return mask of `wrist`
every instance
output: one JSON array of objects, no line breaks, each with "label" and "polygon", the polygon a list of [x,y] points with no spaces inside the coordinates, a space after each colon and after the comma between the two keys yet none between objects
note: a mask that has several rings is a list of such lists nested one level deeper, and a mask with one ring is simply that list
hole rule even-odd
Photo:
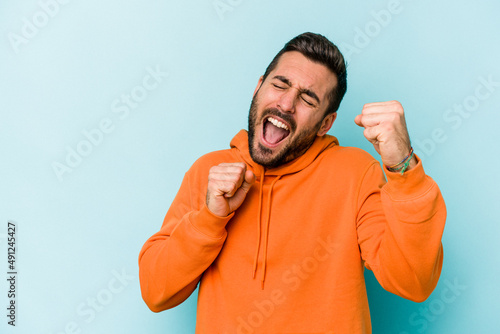
[{"label": "wrist", "polygon": [[402,174],[409,170],[417,165],[417,161],[415,157],[413,148],[411,147],[409,152],[407,156],[403,158],[400,162],[393,165],[390,165],[384,164],[386,169],[391,172],[398,172]]},{"label": "wrist", "polygon": [[411,159],[407,169],[405,170],[408,171],[415,167],[418,163],[418,161],[415,155],[413,155],[412,159]]},{"label": "wrist", "polygon": [[189,214],[189,219],[191,223],[198,231],[207,236],[214,238],[220,238],[225,236],[226,234],[225,226],[233,216],[235,214],[231,214],[225,217],[219,216],[210,211],[210,210],[205,204],[199,211],[195,211]]}]

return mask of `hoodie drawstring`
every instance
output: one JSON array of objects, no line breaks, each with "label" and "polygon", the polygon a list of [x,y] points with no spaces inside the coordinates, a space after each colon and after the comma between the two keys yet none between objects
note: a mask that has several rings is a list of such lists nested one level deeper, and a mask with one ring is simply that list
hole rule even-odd
[{"label": "hoodie drawstring", "polygon": [[263,170],[260,176],[259,200],[258,211],[258,218],[257,225],[258,223],[257,232],[258,236],[257,243],[256,254],[255,254],[253,270],[252,278],[255,278],[256,273],[259,254],[260,249],[261,237],[261,214],[262,210],[263,190],[263,186],[264,170]]},{"label": "hoodie drawstring", "polygon": [[272,191],[275,183],[280,179],[281,175],[276,177],[276,178],[271,184],[268,196],[268,213],[266,221],[264,238],[264,257],[262,274],[261,279],[261,288],[264,289],[264,284],[266,271],[267,263],[267,255],[268,243],[269,225],[270,221],[271,207]]},{"label": "hoodie drawstring", "polygon": [[[275,184],[281,177],[279,174],[271,183],[268,195],[267,208],[268,208],[267,215],[265,222],[263,249],[264,258],[263,259],[263,267],[261,277],[261,288],[264,289],[264,285],[267,266],[267,260],[268,240],[270,220],[272,199],[272,191]],[[260,249],[261,243],[261,216],[262,210],[264,175],[264,170],[261,175],[260,183],[259,198],[259,206],[258,213],[259,211],[258,224],[258,236],[256,253],[254,261],[253,278],[255,278],[257,268]]]}]

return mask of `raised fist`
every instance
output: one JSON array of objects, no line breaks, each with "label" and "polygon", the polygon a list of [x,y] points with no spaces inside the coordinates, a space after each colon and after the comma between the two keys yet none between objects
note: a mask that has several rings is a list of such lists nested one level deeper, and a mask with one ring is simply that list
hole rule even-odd
[{"label": "raised fist", "polygon": [[224,217],[235,211],[243,202],[249,190],[255,181],[255,176],[252,171],[247,170],[246,164],[241,161],[236,163],[222,163],[210,169],[207,191],[206,202],[208,208],[213,214]]}]

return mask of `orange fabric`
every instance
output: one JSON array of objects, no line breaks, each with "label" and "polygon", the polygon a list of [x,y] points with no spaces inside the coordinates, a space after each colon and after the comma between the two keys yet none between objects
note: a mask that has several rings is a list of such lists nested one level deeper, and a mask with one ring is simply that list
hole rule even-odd
[{"label": "orange fabric", "polygon": [[[267,171],[252,161],[248,153],[247,132],[242,130],[231,142],[231,149],[209,153],[197,160],[185,176],[180,189],[168,211],[160,231],[147,240],[139,255],[139,268],[142,296],[151,310],[157,312],[176,306],[185,300],[200,282],[196,333],[346,333],[351,334],[371,333],[370,317],[363,273],[364,267],[372,270],[380,283],[386,290],[415,301],[424,301],[436,286],[441,270],[443,256],[441,241],[446,215],[445,204],[436,183],[424,173],[421,163],[403,175],[387,172],[387,184],[378,161],[360,149],[339,146],[335,136],[318,137],[306,154],[287,164]],[[228,217],[219,217],[212,214],[205,205],[209,168],[220,163],[244,161],[257,177],[242,206]]]}]

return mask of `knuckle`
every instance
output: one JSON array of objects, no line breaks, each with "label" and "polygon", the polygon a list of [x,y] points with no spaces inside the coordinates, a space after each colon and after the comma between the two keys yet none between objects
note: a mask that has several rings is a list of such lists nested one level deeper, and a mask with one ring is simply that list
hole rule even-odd
[{"label": "knuckle", "polygon": [[227,182],[220,182],[218,185],[218,189],[219,189],[226,192],[230,191],[232,188],[232,184]]},{"label": "knuckle", "polygon": [[234,183],[238,182],[239,178],[237,175],[231,174],[232,175],[228,175],[227,180],[232,184],[236,184]]},{"label": "knuckle", "polygon": [[385,123],[382,128],[384,132],[388,133],[392,132],[394,128],[392,124],[390,123]]},{"label": "knuckle", "polygon": [[392,101],[395,107],[397,112],[403,112],[404,109],[403,108],[402,104],[398,101]]},{"label": "knuckle", "polygon": [[239,163],[237,167],[238,167],[239,171],[240,172],[244,172],[246,169],[246,165],[243,163]]},{"label": "knuckle", "polygon": [[233,173],[238,175],[242,173],[243,169],[243,167],[239,166],[235,166],[233,170]]},{"label": "knuckle", "polygon": [[390,114],[390,119],[392,122],[396,122],[400,120],[401,116],[399,113],[395,112],[391,113]]}]

